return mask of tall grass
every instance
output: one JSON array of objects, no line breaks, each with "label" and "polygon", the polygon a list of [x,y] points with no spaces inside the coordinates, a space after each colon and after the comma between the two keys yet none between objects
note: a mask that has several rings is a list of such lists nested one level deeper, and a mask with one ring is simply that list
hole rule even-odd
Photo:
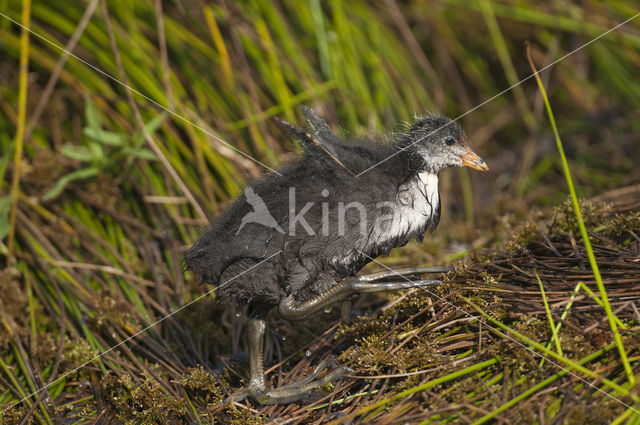
[{"label": "tall grass", "polygon": [[9,221],[7,264],[13,265],[14,260],[14,248],[16,217],[18,204],[18,198],[24,139],[26,115],[27,91],[27,78],[29,58],[29,34],[28,30],[30,25],[31,11],[31,4],[30,0],[24,0],[22,6],[22,11],[21,22],[24,27],[21,32],[20,41],[19,85],[17,128],[14,147],[14,172],[12,177],[11,190],[11,207]]},{"label": "tall grass", "polygon": [[528,51],[528,58],[537,83],[540,90],[553,132],[556,144],[561,161],[563,171],[567,184],[579,228],[588,257],[600,294],[603,307],[607,315],[611,329],[615,339],[628,380],[632,385],[636,383],[636,379],[632,371],[618,328],[615,317],[610,305],[606,289],[603,282],[598,265],[595,258],[588,233],[583,219],[568,163],[556,124],[555,119],[546,91]]},{"label": "tall grass", "polygon": [[[132,379],[133,393],[153,394],[167,412],[179,411],[191,421],[208,415],[206,398],[178,386],[190,367],[200,363],[213,370],[218,353],[229,353],[231,336],[213,325],[209,303],[198,309],[100,357],[78,372],[59,378],[203,292],[182,268],[181,252],[202,230],[206,213],[211,219],[251,180],[269,170],[250,158],[275,169],[295,156],[295,147],[268,120],[275,115],[299,122],[298,105],[311,105],[347,137],[373,131],[397,131],[416,114],[434,112],[456,117],[528,74],[521,47],[524,39],[534,42],[533,58],[549,61],[635,12],[627,2],[541,3],[444,0],[427,3],[336,1],[161,2],[108,0],[111,32],[96,1],[36,1],[0,0],[0,12],[50,41],[29,34],[0,16],[0,239],[0,250],[8,267],[1,271],[0,405],[4,409],[49,383],[55,383],[5,414],[2,420],[15,423],[31,416],[41,423],[54,423],[69,413],[97,418],[99,402],[90,388],[106,392],[106,376]],[[557,154],[540,138],[534,124],[542,112],[533,87],[523,86],[463,118],[473,147],[490,163],[493,173],[480,181],[465,171],[443,175],[444,212],[436,249],[412,253],[422,261],[455,256],[494,237],[495,216],[506,211],[521,215],[524,206],[552,204],[565,196]],[[636,144],[640,85],[635,77],[640,59],[640,35],[625,28],[556,66],[550,79],[558,122],[581,147],[562,159],[562,167],[570,165],[585,195],[633,180],[638,162]],[[73,57],[67,59],[53,44],[67,47],[82,59],[119,80],[124,69],[131,88],[186,119],[162,119],[161,108],[134,94],[135,105],[127,98],[128,90]],[[147,155],[120,157],[120,151],[146,132],[142,123],[160,123],[149,136],[158,161]],[[598,281],[599,299],[609,318],[629,381],[634,380],[604,286]],[[421,391],[481,370],[487,364],[480,362],[406,391]],[[58,187],[64,177],[86,168],[92,158],[103,159],[104,166]],[[157,420],[157,410],[141,408],[137,420]],[[88,161],[64,155],[79,148],[93,154]],[[399,399],[396,394],[383,393],[377,409]],[[91,128],[87,105],[94,105],[99,128]],[[588,356],[567,365],[578,370],[593,358]],[[454,252],[441,248],[462,240],[468,244]],[[520,162],[523,144],[530,147],[530,162]],[[492,417],[521,401],[517,396]],[[47,200],[46,194],[57,187],[61,189]],[[119,51],[121,70],[113,52]],[[557,343],[558,323],[552,340]]]}]

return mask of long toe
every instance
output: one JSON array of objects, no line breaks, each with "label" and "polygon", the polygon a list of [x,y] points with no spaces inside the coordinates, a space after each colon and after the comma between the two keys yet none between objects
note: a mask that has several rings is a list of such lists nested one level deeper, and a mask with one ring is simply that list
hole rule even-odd
[{"label": "long toe", "polygon": [[411,287],[417,287],[434,286],[441,285],[443,281],[437,280],[420,280],[412,282],[411,283]]},{"label": "long toe", "polygon": [[354,278],[364,282],[373,282],[383,280],[392,279],[401,276],[409,276],[413,277],[419,275],[430,273],[446,273],[454,270],[454,267],[444,266],[423,266],[421,267],[408,268],[392,270],[386,270],[379,272],[366,275],[357,276]]},{"label": "long toe", "polygon": [[418,287],[433,286],[442,284],[442,281],[436,280],[412,280],[406,279],[399,281],[373,282],[356,282],[352,284],[354,292],[359,293],[372,293],[379,292],[400,290]]},{"label": "long toe", "polygon": [[450,272],[454,270],[454,268],[449,266],[422,266],[420,267],[408,268],[395,271],[396,274],[407,275],[415,275],[431,273],[446,273]]},{"label": "long toe", "polygon": [[[345,373],[354,371],[346,366],[340,366],[318,379],[309,380],[308,377],[296,382],[266,391],[261,399],[253,397],[262,404],[285,404],[297,401],[303,398],[316,389],[341,378]],[[320,372],[313,371],[316,375]]]},{"label": "long toe", "polygon": [[225,399],[224,404],[235,402],[239,402],[249,397],[256,399],[260,396],[260,392],[264,396],[264,391],[258,389],[250,386],[248,386],[234,393]]},{"label": "long toe", "polygon": [[311,374],[304,378],[291,385],[301,385],[312,381],[318,377],[318,376],[323,370],[336,368],[339,366],[333,357],[329,359],[325,359],[320,362],[315,368]]}]

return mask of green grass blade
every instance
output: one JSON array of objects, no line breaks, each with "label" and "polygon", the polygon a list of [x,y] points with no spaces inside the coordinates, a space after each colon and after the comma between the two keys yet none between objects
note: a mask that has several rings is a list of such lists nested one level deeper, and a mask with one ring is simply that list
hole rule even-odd
[{"label": "green grass blade", "polygon": [[542,282],[539,276],[537,271],[535,271],[535,275],[538,282],[542,297],[545,309],[549,322],[552,333],[552,340],[555,344],[557,353],[563,356],[561,345],[557,336],[556,326],[552,316]]},{"label": "green grass blade", "polygon": [[[461,297],[487,320],[507,332],[513,335],[525,343],[531,346],[536,350],[562,363],[568,368],[577,370],[593,379],[601,382],[622,395],[630,396],[629,390],[614,382],[609,379],[605,378],[590,370],[582,366],[576,362],[558,354],[523,334],[509,327],[492,317],[470,300],[464,297]],[[638,396],[632,395],[633,400],[640,400]],[[596,387],[597,389],[602,390]]]},{"label": "green grass blade", "polygon": [[[564,321],[568,315],[569,312],[578,293],[580,289],[580,283],[578,283],[574,289],[570,298],[570,300],[565,307],[561,316],[561,319]],[[557,336],[562,326],[562,322],[559,322],[553,330],[552,340],[547,343],[546,348],[549,348],[551,343]],[[540,367],[542,367],[545,359],[543,358],[540,363]]]},{"label": "green grass blade", "polygon": [[631,368],[613,312],[610,305],[608,297],[591,244],[581,212],[568,163],[549,100],[546,91],[530,56],[528,57],[535,76],[549,119],[552,128],[558,151],[560,155],[564,174],[569,190],[576,217],[588,257],[600,294],[604,309],[608,318],[610,326],[616,342],[626,374],[630,383],[635,385],[636,379]]},{"label": "green grass blade", "polygon": [[423,391],[438,385],[458,378],[465,375],[495,364],[499,362],[499,359],[495,358],[476,364],[422,384],[408,389],[392,396],[381,400],[371,405],[353,412],[346,416],[341,417],[338,421],[331,422],[330,424],[344,423],[348,419],[359,416],[363,414],[379,408],[395,400],[401,399],[417,392]]},{"label": "green grass blade", "polygon": [[[474,422],[473,425],[479,425],[484,423],[501,413],[516,405],[519,402],[534,394],[567,374],[568,370],[564,370],[551,376],[528,389],[501,406]],[[598,351],[591,354],[578,362],[579,365],[583,365],[595,359],[614,348],[616,343],[612,343]]]}]

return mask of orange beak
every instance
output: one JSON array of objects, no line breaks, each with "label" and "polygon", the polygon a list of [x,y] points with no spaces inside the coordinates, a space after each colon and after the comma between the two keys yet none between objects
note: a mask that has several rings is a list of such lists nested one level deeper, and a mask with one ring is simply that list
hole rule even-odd
[{"label": "orange beak", "polygon": [[459,157],[462,159],[463,165],[481,171],[489,171],[489,167],[486,164],[483,159],[482,159],[474,152],[469,148],[467,152]]}]

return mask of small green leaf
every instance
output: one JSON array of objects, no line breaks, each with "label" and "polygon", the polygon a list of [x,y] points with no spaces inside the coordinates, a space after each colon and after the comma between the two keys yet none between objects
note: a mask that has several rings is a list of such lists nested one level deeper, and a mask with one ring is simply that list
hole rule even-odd
[{"label": "small green leaf", "polygon": [[90,141],[88,146],[90,150],[92,155],[92,159],[97,162],[104,162],[105,158],[104,151],[102,147],[99,143]]},{"label": "small green leaf", "polygon": [[[164,121],[169,114],[165,110],[150,120],[145,124],[145,129],[150,135],[154,133]],[[143,143],[144,139],[144,134],[139,133],[134,137],[133,142],[133,146],[139,146]]]},{"label": "small green leaf", "polygon": [[6,221],[4,218],[0,218],[0,240],[4,239],[8,234],[9,232],[9,225],[8,218],[7,216]]},{"label": "small green leaf", "polygon": [[125,138],[120,134],[112,132],[107,131],[100,128],[85,127],[83,130],[83,134],[88,137],[98,142],[109,145],[114,146],[121,146],[125,143]]},{"label": "small green leaf", "polygon": [[163,122],[168,115],[169,114],[165,111],[162,112],[150,120],[145,124],[145,127],[148,133],[151,134],[155,132]]},{"label": "small green leaf", "polygon": [[130,149],[132,148],[126,148],[122,150],[124,153],[136,158],[150,160],[157,160],[157,156],[153,152],[148,149],[144,148]]},{"label": "small green leaf", "polygon": [[43,198],[45,200],[50,200],[56,197],[63,191],[67,184],[74,180],[85,179],[92,177],[98,174],[99,169],[95,167],[88,167],[77,170],[62,177],[57,181],[53,188],[46,193]]},{"label": "small green leaf", "polygon": [[88,95],[86,99],[85,111],[86,119],[88,128],[101,129],[101,120],[100,111],[96,107]]},{"label": "small green leaf", "polygon": [[93,160],[93,153],[85,146],[69,145],[65,145],[61,147],[61,153],[68,157],[72,159],[78,160],[86,162]]}]

